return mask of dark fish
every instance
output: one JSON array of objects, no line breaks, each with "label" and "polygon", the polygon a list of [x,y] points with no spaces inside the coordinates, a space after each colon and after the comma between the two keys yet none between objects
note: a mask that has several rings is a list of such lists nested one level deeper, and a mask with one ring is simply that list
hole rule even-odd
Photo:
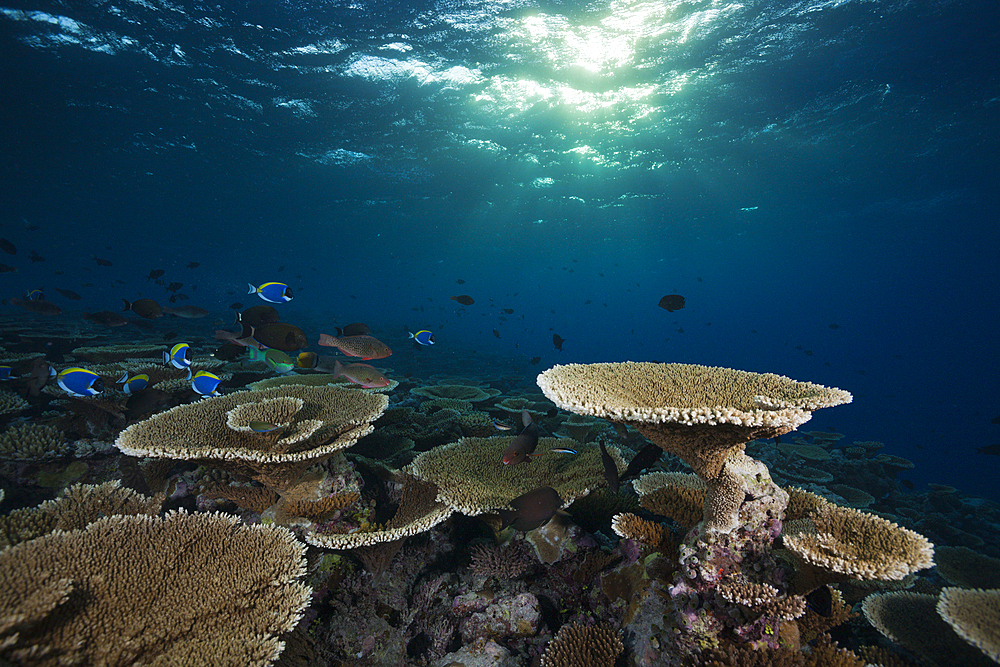
[{"label": "dark fish", "polygon": [[980,448],[976,448],[977,454],[994,455],[1000,456],[1000,444],[994,444],[984,447]]},{"label": "dark fish", "polygon": [[0,263],[0,273],[17,272],[18,270],[17,268]]},{"label": "dark fish", "polygon": [[196,306],[185,305],[172,308],[170,307],[163,307],[162,309],[163,313],[187,319],[197,319],[202,318],[208,315],[209,311],[203,308]]},{"label": "dark fish", "polygon": [[280,322],[263,325],[253,329],[252,335],[254,339],[265,346],[287,352],[298,350],[308,346],[308,342],[305,334],[302,329],[294,325]]},{"label": "dark fish", "polygon": [[451,296],[450,299],[456,301],[461,304],[466,306],[474,304],[474,299],[467,295],[460,295],[458,296]]},{"label": "dark fish", "polygon": [[603,441],[599,441],[599,445],[601,450],[601,457],[604,469],[604,475],[610,489],[616,494],[620,487],[620,478],[616,464],[610,455]]},{"label": "dark fish", "polygon": [[658,461],[663,451],[658,445],[650,443],[643,447],[629,463],[625,470],[620,476],[619,480],[623,482],[636,477]]},{"label": "dark fish", "polygon": [[492,331],[495,337],[499,339],[500,337],[500,333],[497,329],[493,329]]},{"label": "dark fish", "polygon": [[176,282],[172,282],[166,287],[167,291],[171,291],[175,292],[183,287],[183,283]]},{"label": "dark fish", "polygon": [[176,294],[176,295],[179,300],[188,300],[190,297],[188,295],[181,293]]},{"label": "dark fish", "polygon": [[553,334],[553,343],[556,350],[562,351],[562,346],[566,339],[562,338],[557,334]]},{"label": "dark fish", "polygon": [[698,277],[697,280],[699,282],[703,282],[703,279],[700,277]]},{"label": "dark fish", "polygon": [[169,297],[168,301],[171,303],[175,303],[178,299],[178,295],[174,294]]},{"label": "dark fish", "polygon": [[11,255],[15,255],[17,253],[17,249],[15,245],[6,239],[0,237],[0,249],[7,253]]},{"label": "dark fish", "polygon": [[833,603],[832,594],[830,589],[827,585],[823,585],[805,596],[807,607],[822,617],[828,617],[832,615]]},{"label": "dark fish", "polygon": [[903,487],[909,490],[913,490],[914,489],[914,485],[912,481],[903,479],[900,483]]},{"label": "dark fish", "polygon": [[524,427],[520,434],[515,437],[503,453],[501,461],[505,465],[517,464],[527,460],[534,452],[537,446],[539,435],[539,428],[533,421],[529,412],[525,409],[522,413],[522,423]]},{"label": "dark fish", "polygon": [[558,408],[554,407],[550,408],[546,411],[546,416],[547,418],[551,418],[555,417],[558,413]]},{"label": "dark fish", "polygon": [[84,312],[81,317],[86,320],[92,321],[98,324],[110,327],[116,327],[126,325],[129,321],[119,314],[111,311],[99,311],[95,313],[90,313]]},{"label": "dark fish", "polygon": [[154,319],[162,316],[163,312],[160,305],[154,299],[145,298],[130,302],[124,298],[122,299],[124,306],[123,311],[131,310],[141,317],[148,319]]},{"label": "dark fish", "polygon": [[172,401],[172,395],[168,392],[154,388],[148,387],[130,396],[125,405],[125,416],[127,423],[134,423],[142,420],[164,407]]},{"label": "dark fish", "polygon": [[232,361],[239,357],[246,351],[246,347],[233,343],[225,343],[213,352],[212,356],[223,361]]},{"label": "dark fish", "polygon": [[502,312],[506,314],[513,314],[514,312],[514,310],[510,308],[504,308]]},{"label": "dark fish", "polygon": [[159,278],[164,275],[165,271],[163,270],[151,270],[147,277],[147,281],[152,280]]},{"label": "dark fish", "polygon": [[541,487],[513,499],[509,504],[512,509],[503,509],[499,511],[503,530],[509,526],[520,531],[530,531],[543,525],[549,521],[562,506],[562,501],[557,492],[551,487]]},{"label": "dark fish", "polygon": [[536,365],[541,361],[541,357],[535,357],[531,358],[529,362],[532,365]]},{"label": "dark fish", "polygon": [[242,312],[239,318],[240,323],[252,327],[260,327],[267,324],[275,323],[280,321],[280,316],[277,310],[273,306],[262,304],[254,306],[248,308]]},{"label": "dark fish", "polygon": [[365,323],[352,323],[342,327],[335,327],[336,337],[343,337],[367,335],[371,335],[371,329]]},{"label": "dark fish", "polygon": [[38,396],[41,389],[55,376],[55,372],[46,360],[42,359],[37,359],[33,361],[27,376],[27,387],[29,396]]},{"label": "dark fish", "polygon": [[34,263],[41,262],[45,261],[45,258],[37,254],[36,250],[32,250],[29,255],[29,260]]},{"label": "dark fish", "polygon": [[680,295],[672,294],[663,296],[658,303],[659,307],[663,308],[670,312],[684,308],[685,304],[685,298]]},{"label": "dark fish", "polygon": [[840,326],[834,323],[833,323],[829,325],[830,330],[831,329],[833,329],[835,330],[840,328]]},{"label": "dark fish", "polygon": [[108,260],[95,257],[95,262],[100,266],[104,266],[109,267],[113,265],[111,261]]},{"label": "dark fish", "polygon": [[187,268],[192,269],[194,269],[201,265],[200,264],[199,262],[190,262],[187,266]]},{"label": "dark fish", "polygon": [[[466,281],[462,279],[457,279],[456,282],[458,284],[465,284]],[[13,254],[12,252],[11,254]]]},{"label": "dark fish", "polygon": [[11,304],[20,306],[30,312],[46,315],[58,315],[62,313],[62,309],[57,305],[46,300],[29,300],[27,301],[15,298],[9,300]]},{"label": "dark fish", "polygon": [[997,416],[993,418],[991,420],[992,425],[993,424],[1000,424],[1000,416]]},{"label": "dark fish", "polygon": [[235,302],[231,304],[230,304],[229,308],[234,310],[238,310],[242,309],[244,304],[243,304],[239,302]]}]

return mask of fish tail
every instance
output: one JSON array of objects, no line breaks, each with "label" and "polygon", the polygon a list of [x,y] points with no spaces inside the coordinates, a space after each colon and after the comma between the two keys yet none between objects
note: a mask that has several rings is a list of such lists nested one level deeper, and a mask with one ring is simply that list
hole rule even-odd
[{"label": "fish tail", "polygon": [[120,384],[126,383],[128,379],[128,375],[127,372],[123,373],[122,377],[116,382]]},{"label": "fish tail", "polygon": [[416,337],[414,333],[408,332],[408,335],[410,339],[415,339]]},{"label": "fish tail", "polygon": [[249,289],[248,294],[253,294],[257,292],[257,288],[253,285],[248,283],[248,285]]},{"label": "fish tail", "polygon": [[131,302],[123,298],[122,299],[124,305],[122,311],[127,311],[131,309]]},{"label": "fish tail", "polygon": [[168,352],[164,351],[163,354],[163,364],[167,364],[170,363],[170,356]]},{"label": "fish tail", "polygon": [[191,380],[192,378],[192,372],[190,367],[189,366],[187,370],[187,374],[186,378],[187,380]]}]

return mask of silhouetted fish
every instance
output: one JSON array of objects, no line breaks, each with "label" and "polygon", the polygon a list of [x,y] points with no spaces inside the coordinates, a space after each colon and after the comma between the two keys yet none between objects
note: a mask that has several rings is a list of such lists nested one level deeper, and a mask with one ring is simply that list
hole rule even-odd
[{"label": "silhouetted fish", "polygon": [[831,590],[827,585],[823,585],[805,596],[807,607],[820,616],[824,617],[828,617],[832,615],[833,602]]},{"label": "silhouetted fish", "polygon": [[513,314],[514,312],[514,310],[510,308],[504,308],[502,312],[506,314]]},{"label": "silhouetted fish", "polygon": [[0,263],[0,273],[16,272],[19,270],[15,267]]},{"label": "silhouetted fish", "polygon": [[23,300],[15,298],[9,300],[11,304],[20,306],[26,310],[39,314],[48,315],[58,315],[62,313],[62,309],[57,305],[46,300]]},{"label": "silhouetted fish", "polygon": [[278,349],[287,352],[298,350],[308,346],[308,342],[305,334],[302,329],[294,325],[280,322],[263,325],[253,329],[253,338],[267,347]]},{"label": "silhouetted fish", "polygon": [[164,275],[165,271],[163,270],[151,270],[147,277],[147,281],[152,280],[159,278]]},{"label": "silhouetted fish", "polygon": [[473,297],[466,295],[460,295],[456,296],[451,296],[450,299],[456,301],[461,304],[466,306],[471,305],[475,303]]},{"label": "silhouetted fish", "polygon": [[259,327],[268,324],[280,321],[280,315],[274,307],[265,304],[252,306],[243,311],[239,317],[239,322],[245,325],[253,327]]},{"label": "silhouetted fish", "polygon": [[100,266],[104,266],[109,267],[113,265],[111,261],[108,260],[95,257],[95,262]]},{"label": "silhouetted fish", "polygon": [[995,416],[991,421],[992,424],[1000,424],[1000,416]]},{"label": "silhouetted fish", "polygon": [[243,304],[239,302],[233,302],[235,303],[230,304],[229,308],[234,310],[238,310],[242,308],[243,308]]},{"label": "silhouetted fish", "polygon": [[343,328],[335,327],[336,335],[337,337],[348,336],[354,336],[371,335],[371,329],[365,323],[352,323],[344,326]]},{"label": "silhouetted fish", "polygon": [[914,489],[914,485],[912,481],[903,479],[900,483],[903,487],[909,490],[913,490]]},{"label": "silhouetted fish", "polygon": [[463,279],[457,279],[456,282],[458,284],[465,284],[466,281]]},{"label": "silhouetted fish", "polygon": [[612,492],[617,493],[620,487],[620,478],[617,467],[613,459],[610,455],[603,441],[599,441],[599,445],[601,450],[601,457],[604,470],[604,476]]},{"label": "silhouetted fish", "polygon": [[662,448],[655,444],[651,443],[642,448],[630,462],[618,479],[623,482],[638,477],[642,472],[657,462],[663,452]]},{"label": "silhouetted fish", "polygon": [[562,351],[562,346],[566,339],[562,338],[557,334],[553,334],[553,343],[556,350]]},{"label": "silhouetted fish", "polygon": [[166,287],[167,291],[171,291],[175,292],[183,287],[183,283],[176,282],[172,282]]},{"label": "silhouetted fish", "polygon": [[17,249],[15,245],[6,239],[0,237],[0,249],[9,254],[14,255],[17,253]]},{"label": "silhouetted fish", "polygon": [[187,268],[192,269],[194,269],[201,265],[200,264],[199,262],[190,262],[187,266]]},{"label": "silhouetted fish", "polygon": [[145,298],[130,302],[123,298],[123,311],[131,310],[141,317],[148,319],[154,319],[162,316],[163,312],[160,305],[154,299]]},{"label": "silhouetted fish", "polygon": [[670,294],[662,297],[658,303],[659,307],[663,308],[670,312],[684,308],[685,304],[685,299],[683,296],[675,294]]},{"label": "silhouetted fish", "polygon": [[994,444],[984,447],[980,448],[976,448],[977,454],[993,455],[1000,456],[1000,444]]},{"label": "silhouetted fish", "polygon": [[70,290],[55,288],[56,293],[57,292],[66,298],[72,300],[81,300],[81,296],[75,292]]},{"label": "silhouetted fish", "polygon": [[85,312],[81,315],[83,319],[92,321],[98,324],[110,327],[124,326],[129,321],[119,314],[109,311],[99,311],[94,313],[89,313]]},{"label": "silhouetted fish", "polygon": [[493,329],[492,331],[495,337],[499,339],[500,337],[500,333],[497,329]]},{"label": "silhouetted fish", "polygon": [[29,255],[29,260],[33,262],[33,263],[37,262],[41,262],[45,261],[45,258],[41,256],[33,249]]},{"label": "silhouetted fish", "polygon": [[557,492],[551,487],[541,487],[513,499],[509,504],[512,509],[503,509],[499,511],[503,530],[509,526],[520,531],[530,531],[543,525],[549,521],[562,506],[562,501]]},{"label": "silhouetted fish", "polygon": [[532,365],[536,365],[541,361],[541,357],[535,357],[531,358],[529,362]]},{"label": "silhouetted fish", "polygon": [[834,323],[833,323],[829,325],[829,329],[830,328],[835,330],[840,328],[840,326]]}]

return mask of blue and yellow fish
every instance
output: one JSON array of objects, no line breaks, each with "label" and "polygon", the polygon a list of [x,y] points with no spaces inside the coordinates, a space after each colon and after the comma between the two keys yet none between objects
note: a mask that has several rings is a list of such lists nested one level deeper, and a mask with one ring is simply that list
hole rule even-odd
[{"label": "blue and yellow fish", "polygon": [[431,331],[425,330],[421,330],[415,333],[409,333],[409,337],[413,339],[421,345],[431,345],[435,344],[434,335]]},{"label": "blue and yellow fish", "polygon": [[122,390],[125,394],[130,395],[138,392],[147,387],[149,382],[149,377],[145,374],[139,374],[129,378],[127,373],[123,373],[123,376],[116,382],[123,385]]},{"label": "blue and yellow fish", "polygon": [[68,394],[75,397],[86,397],[98,395],[104,390],[104,385],[100,375],[90,370],[78,367],[69,367],[59,372],[56,377],[57,384]]},{"label": "blue and yellow fish", "polygon": [[288,285],[284,283],[274,282],[267,282],[256,288],[252,284],[248,284],[249,290],[248,294],[256,294],[264,300],[273,303],[289,302],[293,297],[292,292]]},{"label": "blue and yellow fish", "polygon": [[223,394],[219,390],[221,379],[217,376],[205,370],[199,370],[191,379],[192,390],[205,397],[216,396],[220,396]]},{"label": "blue and yellow fish", "polygon": [[13,379],[12,374],[11,376],[12,370],[12,366],[2,365],[0,368],[0,380],[8,380]]},{"label": "blue and yellow fish", "polygon": [[188,369],[190,375],[191,355],[190,346],[186,343],[177,343],[168,352],[163,352],[163,364],[170,364],[179,369]]},{"label": "blue and yellow fish", "polygon": [[30,290],[30,291],[26,293],[24,299],[30,301],[43,299],[45,298],[43,293],[41,289]]}]

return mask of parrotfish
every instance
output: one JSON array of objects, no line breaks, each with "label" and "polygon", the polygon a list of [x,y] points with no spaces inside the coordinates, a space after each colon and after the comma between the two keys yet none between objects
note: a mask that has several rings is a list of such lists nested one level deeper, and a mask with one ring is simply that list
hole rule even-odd
[{"label": "parrotfish", "polygon": [[205,370],[199,370],[191,379],[192,390],[205,397],[213,396],[220,396],[223,394],[219,390],[221,379],[217,376]]},{"label": "parrotfish", "polygon": [[415,333],[409,333],[409,338],[411,338],[421,345],[431,345],[435,344],[434,334],[430,331],[426,330],[421,330]]},{"label": "parrotfish", "polygon": [[163,352],[163,364],[170,364],[179,369],[187,369],[190,375],[190,367],[192,358],[189,344],[185,343],[176,343],[168,352]]},{"label": "parrotfish", "polygon": [[250,347],[250,358],[254,361],[262,361],[269,367],[280,374],[290,374],[295,365],[291,357],[281,350],[273,349],[264,350]]},{"label": "parrotfish", "polygon": [[365,388],[374,388],[389,386],[389,380],[377,369],[367,364],[359,363],[354,363],[346,365],[341,364],[339,361],[335,361],[334,368],[334,375],[344,377],[354,384],[358,384]]},{"label": "parrotfish", "polygon": [[248,294],[256,294],[264,300],[273,303],[281,303],[290,301],[293,297],[292,292],[288,285],[284,283],[274,282],[267,282],[255,288],[252,284],[248,284],[249,289]]},{"label": "parrotfish", "polygon": [[123,373],[123,376],[116,382],[119,384],[123,384],[122,390],[125,394],[130,395],[140,391],[148,386],[149,378],[147,374],[139,374],[129,378],[127,373]]},{"label": "parrotfish", "polygon": [[562,501],[557,492],[551,487],[542,487],[526,493],[514,499],[509,503],[510,509],[501,509],[498,513],[501,519],[503,530],[509,526],[519,531],[529,531],[544,525],[558,512],[562,505]]},{"label": "parrotfish", "polygon": [[528,456],[532,456],[538,444],[539,428],[533,421],[529,412],[524,410],[522,416],[523,430],[511,442],[503,453],[501,461],[505,465],[514,465],[529,460]]},{"label": "parrotfish", "polygon": [[267,347],[289,352],[301,349],[308,346],[308,341],[302,329],[292,324],[276,322],[256,327],[251,327],[251,334],[252,338]]},{"label": "parrotfish", "polygon": [[319,346],[335,347],[347,356],[359,357],[363,360],[380,359],[390,356],[393,352],[388,346],[372,336],[363,335],[359,336],[337,337],[321,334],[318,342]]},{"label": "parrotfish", "polygon": [[68,394],[75,397],[85,397],[94,396],[105,390],[101,376],[90,370],[78,367],[70,367],[60,371],[56,377],[57,384]]}]

